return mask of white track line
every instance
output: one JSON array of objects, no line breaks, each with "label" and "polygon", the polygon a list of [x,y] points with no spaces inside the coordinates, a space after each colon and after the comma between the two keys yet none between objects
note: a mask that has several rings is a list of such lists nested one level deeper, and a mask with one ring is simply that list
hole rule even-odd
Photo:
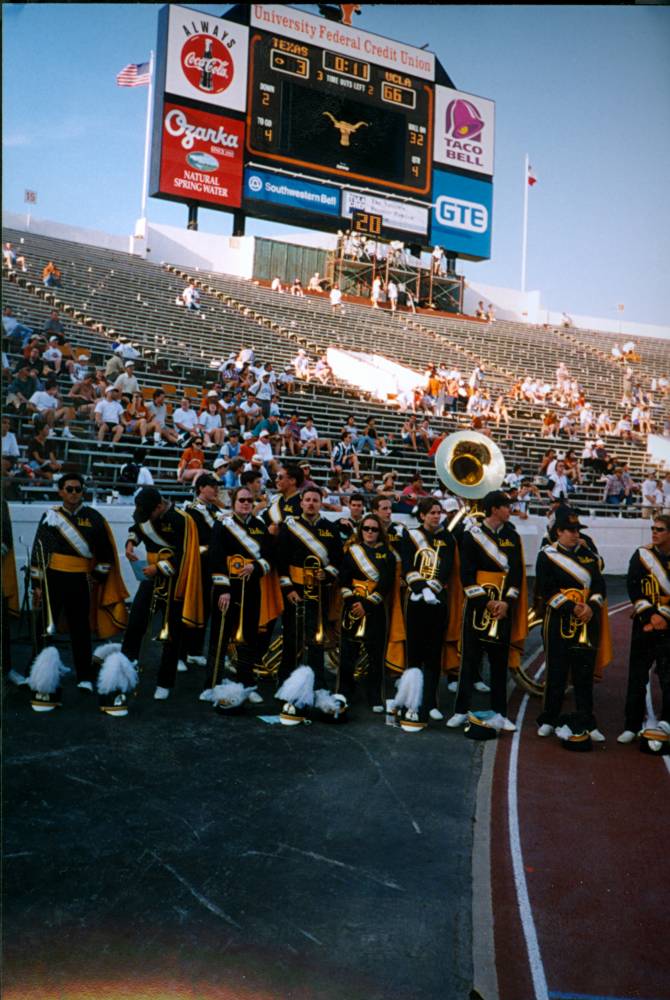
[{"label": "white track line", "polygon": [[[530,695],[524,694],[515,722],[517,728],[512,741],[508,773],[508,817],[510,849],[518,908],[527,950],[535,1000],[549,1000],[547,982],[529,897],[522,852],[519,824],[517,786],[519,747],[523,722]],[[630,606],[627,600],[609,610],[609,618]],[[543,661],[535,677],[539,677],[545,668]]]}]

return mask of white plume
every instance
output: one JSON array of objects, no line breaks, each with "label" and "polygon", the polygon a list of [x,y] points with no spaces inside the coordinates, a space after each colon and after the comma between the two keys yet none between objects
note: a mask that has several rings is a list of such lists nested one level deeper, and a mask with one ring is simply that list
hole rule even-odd
[{"label": "white plume", "polygon": [[57,508],[52,507],[45,513],[44,523],[49,526],[53,526],[57,527],[60,523],[60,520],[57,514]]},{"label": "white plume", "polygon": [[314,705],[314,673],[311,667],[302,664],[294,670],[277,691],[275,697],[279,700],[293,704],[298,708]]},{"label": "white plume", "polygon": [[105,658],[98,676],[97,686],[99,694],[103,695],[118,691],[127,693],[133,690],[137,685],[138,679],[137,670],[126,656],[120,652],[113,652]]},{"label": "white plume", "polygon": [[418,668],[411,668],[404,671],[397,685],[397,691],[394,700],[394,707],[399,708],[404,708],[418,713],[422,701],[423,691],[423,672]]},{"label": "white plume", "polygon": [[233,708],[242,705],[247,699],[250,693],[256,690],[256,687],[246,687],[240,683],[225,679],[223,682],[212,689],[210,695],[206,700],[212,701],[214,705],[222,704],[223,706]]},{"label": "white plume", "polygon": [[121,643],[108,642],[96,648],[93,654],[94,659],[98,660],[102,663],[108,656],[114,653],[120,653],[122,648]]},{"label": "white plume", "polygon": [[44,694],[54,694],[60,685],[61,678],[70,671],[62,662],[57,648],[53,646],[48,646],[39,653],[32,664],[28,681],[30,687],[33,691]]},{"label": "white plume", "polygon": [[340,714],[344,706],[343,700],[339,699],[332,693],[325,689],[318,689],[314,694],[314,704],[317,709],[325,713],[335,715]]}]

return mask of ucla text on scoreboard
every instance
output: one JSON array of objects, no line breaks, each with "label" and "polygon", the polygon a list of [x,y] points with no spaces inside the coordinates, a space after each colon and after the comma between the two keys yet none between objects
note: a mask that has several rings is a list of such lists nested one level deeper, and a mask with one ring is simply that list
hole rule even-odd
[{"label": "ucla text on scoreboard", "polygon": [[223,18],[207,16],[184,7],[169,4],[159,12],[151,165],[152,196],[224,210],[241,210],[257,217],[329,231],[347,227],[355,210],[381,216],[384,238],[410,238],[425,245],[439,243],[445,250],[478,260],[490,257],[495,110],[493,101],[458,91],[434,54],[407,44],[280,5],[235,5]]}]

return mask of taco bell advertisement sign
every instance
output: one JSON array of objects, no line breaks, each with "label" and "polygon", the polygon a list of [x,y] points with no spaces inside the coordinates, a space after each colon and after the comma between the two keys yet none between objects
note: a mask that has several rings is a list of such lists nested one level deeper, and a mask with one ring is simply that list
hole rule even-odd
[{"label": "taco bell advertisement sign", "polygon": [[495,105],[493,101],[438,85],[435,89],[435,123],[434,162],[448,166],[451,170],[465,170],[492,176],[494,172],[494,145]]},{"label": "taco bell advertisement sign", "polygon": [[211,207],[236,208],[241,205],[243,165],[244,122],[167,102],[163,105],[159,189],[156,194],[207,204]]},{"label": "taco bell advertisement sign", "polygon": [[179,6],[170,5],[167,12],[168,19],[166,53],[165,91],[171,95],[207,103],[223,109],[242,111],[246,109],[247,64],[248,56],[248,27]]}]

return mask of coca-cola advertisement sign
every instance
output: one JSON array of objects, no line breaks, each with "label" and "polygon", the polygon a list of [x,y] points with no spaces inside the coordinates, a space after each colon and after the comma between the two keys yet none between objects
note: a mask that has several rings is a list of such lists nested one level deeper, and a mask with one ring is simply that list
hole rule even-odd
[{"label": "coca-cola advertisement sign", "polygon": [[206,204],[212,207],[235,208],[241,205],[243,165],[244,123],[227,117],[166,102],[163,107],[159,191],[155,194]]},{"label": "coca-cola advertisement sign", "polygon": [[165,90],[168,94],[209,103],[223,109],[244,111],[246,106],[246,89],[248,46],[248,27],[185,8],[170,5],[168,16],[166,56]]}]

